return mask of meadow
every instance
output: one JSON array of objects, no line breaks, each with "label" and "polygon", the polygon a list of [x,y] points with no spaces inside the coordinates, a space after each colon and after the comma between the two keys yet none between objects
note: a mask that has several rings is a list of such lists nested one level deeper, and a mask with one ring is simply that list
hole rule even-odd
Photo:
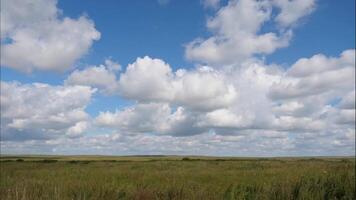
[{"label": "meadow", "polygon": [[148,199],[200,199],[204,200],[213,199],[345,199],[356,199],[355,184],[355,158],[246,158],[192,157],[168,156],[136,156],[129,157],[99,156],[24,156],[20,157],[8,156],[2,156],[0,164],[0,200],[31,200],[52,199],[56,200],[77,199]]}]

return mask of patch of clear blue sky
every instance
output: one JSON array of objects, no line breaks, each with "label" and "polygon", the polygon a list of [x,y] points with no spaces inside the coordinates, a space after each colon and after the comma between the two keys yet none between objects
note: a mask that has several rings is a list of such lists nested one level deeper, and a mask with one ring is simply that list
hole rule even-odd
[{"label": "patch of clear blue sky", "polygon": [[96,27],[101,33],[101,37],[100,41],[95,43],[90,54],[82,60],[92,64],[101,63],[105,57],[111,57],[115,60],[119,61],[124,67],[129,63],[135,61],[137,57],[148,55],[152,57],[164,59],[168,63],[174,68],[192,65],[185,61],[184,56],[184,44],[197,37],[206,35],[205,20],[207,15],[204,10],[199,1],[183,0],[172,0],[168,3],[164,5],[160,5],[157,0],[141,0],[119,1],[115,0],[97,1],[81,1],[81,4],[74,4],[72,0],[59,0],[59,7],[64,11],[64,15],[73,17],[77,17],[84,13],[88,15],[95,23]]},{"label": "patch of clear blue sky", "polygon": [[[136,58],[147,55],[165,60],[173,69],[182,68],[191,68],[195,64],[184,59],[184,45],[198,37],[206,37],[210,35],[205,26],[207,17],[214,15],[213,11],[204,9],[199,0],[172,0],[164,5],[159,5],[157,0],[107,0],[103,1],[95,0],[85,1],[59,0],[58,7],[63,11],[63,15],[75,18],[85,14],[94,21],[96,27],[101,33],[101,39],[94,43],[88,54],[81,59],[76,65],[82,68],[89,65],[97,65],[103,63],[104,59],[110,57],[121,64],[125,68],[128,63],[134,62]],[[338,56],[343,50],[355,48],[355,0],[349,0],[337,1],[333,0],[319,0],[315,11],[302,22],[295,30],[293,39],[287,48],[279,49],[274,54],[266,56],[266,61],[288,66],[301,57],[309,57],[315,54],[321,53],[331,56]],[[9,81],[16,80],[23,83],[40,82],[57,85],[62,84],[68,73],[62,74],[51,72],[34,72],[30,74],[24,74],[8,68],[1,68],[1,80]],[[97,94],[87,111],[94,117],[99,111],[114,110],[134,103],[115,96],[110,97]],[[267,23],[262,31],[271,29],[272,23]],[[221,4],[226,5],[226,0]]]}]

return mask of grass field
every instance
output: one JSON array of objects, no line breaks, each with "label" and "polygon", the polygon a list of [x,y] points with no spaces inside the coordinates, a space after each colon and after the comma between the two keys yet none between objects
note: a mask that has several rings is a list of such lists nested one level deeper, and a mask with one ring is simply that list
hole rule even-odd
[{"label": "grass field", "polygon": [[355,158],[272,158],[268,159],[248,158],[185,157],[173,156],[116,157],[98,156],[33,156],[19,157],[3,156],[1,159],[0,200],[27,199],[31,200],[50,199],[182,199],[292,199],[355,199]]}]

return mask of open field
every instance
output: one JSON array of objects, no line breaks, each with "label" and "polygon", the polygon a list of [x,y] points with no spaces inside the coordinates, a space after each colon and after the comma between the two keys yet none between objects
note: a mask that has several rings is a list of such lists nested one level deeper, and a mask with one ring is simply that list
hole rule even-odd
[{"label": "open field", "polygon": [[355,199],[355,158],[271,158],[267,159],[249,158],[190,157],[170,156],[133,156],[129,157],[99,156],[3,156],[1,158],[0,199],[82,199]]}]

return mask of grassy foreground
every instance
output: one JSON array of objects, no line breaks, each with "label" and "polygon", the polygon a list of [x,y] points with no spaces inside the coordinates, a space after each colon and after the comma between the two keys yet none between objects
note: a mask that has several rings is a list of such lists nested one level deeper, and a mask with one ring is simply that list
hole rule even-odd
[{"label": "grassy foreground", "polygon": [[90,156],[64,157],[1,157],[0,170],[0,200],[15,199],[37,200],[46,199],[146,199],[259,199],[356,199],[355,186],[355,158],[276,158],[270,159],[193,157],[185,158],[176,156],[168,157],[94,157]]}]

